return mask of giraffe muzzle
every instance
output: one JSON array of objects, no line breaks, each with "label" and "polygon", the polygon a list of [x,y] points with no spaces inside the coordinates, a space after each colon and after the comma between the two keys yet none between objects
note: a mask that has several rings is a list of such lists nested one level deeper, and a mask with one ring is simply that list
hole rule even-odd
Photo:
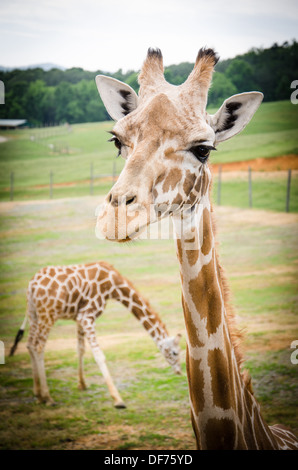
[{"label": "giraffe muzzle", "polygon": [[140,236],[141,234],[151,222],[152,217],[152,211],[150,207],[137,203],[137,196],[128,196],[130,197],[114,198],[110,196],[104,205],[100,209],[97,215],[96,234],[97,238],[104,238],[111,241],[122,242],[130,241]]}]

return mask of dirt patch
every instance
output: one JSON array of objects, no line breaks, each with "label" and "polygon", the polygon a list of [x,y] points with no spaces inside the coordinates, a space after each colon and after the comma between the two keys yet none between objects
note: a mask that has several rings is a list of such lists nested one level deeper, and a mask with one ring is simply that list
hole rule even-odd
[{"label": "dirt patch", "polygon": [[248,167],[255,171],[275,171],[286,170],[290,169],[297,170],[298,168],[298,155],[294,154],[287,155],[274,157],[262,158],[257,158],[257,159],[226,163],[212,164],[212,169],[213,173],[217,173],[220,166],[223,172],[238,171],[247,171]]},{"label": "dirt patch", "polygon": [[261,269],[250,271],[246,270],[245,272],[241,271],[234,271],[234,270],[230,272],[230,276],[236,277],[237,278],[244,277],[257,276],[261,276],[274,275],[283,276],[283,279],[287,279],[288,275],[292,274],[296,275],[296,274],[298,270],[297,262],[295,260],[293,265],[285,266],[275,266],[262,271]]},{"label": "dirt patch", "polygon": [[94,208],[94,201],[96,201],[96,204],[101,204],[104,200],[106,196],[97,195],[99,196],[83,196],[79,198],[71,198],[43,199],[30,200],[16,201],[5,201],[0,203],[0,214],[2,213],[4,214],[16,209],[20,209],[32,206],[53,206],[65,203],[65,205],[75,205],[76,203],[81,204],[79,203],[89,204]]},{"label": "dirt patch", "polygon": [[[277,334],[277,325],[271,326],[267,324],[258,325],[260,326],[253,328],[253,324],[251,322],[248,327],[244,329],[244,340],[242,347],[242,349],[245,355],[254,352],[262,353],[264,352],[285,351],[289,351],[289,360],[290,362],[291,351],[290,346],[293,340],[293,325],[285,326],[283,324]],[[250,336],[245,334],[249,330]],[[266,331],[264,332],[265,327]]]},{"label": "dirt patch", "polygon": [[[152,446],[148,446],[145,438],[142,444],[138,441],[141,434],[145,436],[148,430],[139,426],[138,427],[134,427],[126,425],[122,426],[116,425],[111,425],[109,426],[105,426],[104,429],[97,434],[88,435],[66,444],[64,449],[69,450],[86,450],[90,449],[105,450],[111,450],[124,449],[126,445],[128,450],[152,450]],[[195,445],[194,438],[191,431],[189,432],[176,430],[173,439],[178,440],[185,446],[178,449],[195,449]],[[177,450],[177,445],[164,443],[159,445],[154,445],[154,450]],[[167,438],[171,439],[170,433],[168,431],[164,436],[166,442]],[[163,437],[163,435],[159,430],[158,434]]]},{"label": "dirt patch", "polygon": [[286,226],[298,224],[298,214],[294,213],[287,213],[268,211],[257,209],[258,210],[250,209],[237,208],[226,206],[217,206],[215,212],[214,212],[218,227],[220,232],[225,230],[230,231],[232,225],[234,228],[238,225],[243,226],[255,225],[260,226],[272,226],[274,227],[286,225]]},{"label": "dirt patch", "polygon": [[96,434],[87,435],[80,438],[75,441],[71,442],[65,446],[65,450],[79,450],[96,449],[100,450],[107,449],[117,449],[124,444],[125,441],[132,441],[137,438],[141,430],[135,428],[131,426],[116,426],[113,425],[106,427],[101,431]]}]

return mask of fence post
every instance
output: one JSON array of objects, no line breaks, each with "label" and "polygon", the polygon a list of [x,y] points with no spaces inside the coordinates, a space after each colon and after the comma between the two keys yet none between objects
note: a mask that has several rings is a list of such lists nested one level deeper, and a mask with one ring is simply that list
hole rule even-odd
[{"label": "fence post", "polygon": [[94,177],[93,166],[93,162],[91,162],[90,167],[90,195],[93,195],[93,183]]},{"label": "fence post", "polygon": [[248,170],[249,189],[249,207],[252,208],[252,180],[251,171],[251,167],[249,167]]},{"label": "fence post", "polygon": [[219,166],[218,171],[218,185],[217,200],[217,204],[220,205],[221,201],[221,178],[222,170],[222,166]]},{"label": "fence post", "polygon": [[287,186],[286,203],[286,212],[289,212],[290,204],[290,196],[291,178],[291,169],[289,169],[288,172]]},{"label": "fence post", "polygon": [[13,201],[14,195],[14,172],[11,172],[10,177],[10,201]]},{"label": "fence post", "polygon": [[53,173],[51,170],[50,175],[50,199],[54,198],[53,197]]}]

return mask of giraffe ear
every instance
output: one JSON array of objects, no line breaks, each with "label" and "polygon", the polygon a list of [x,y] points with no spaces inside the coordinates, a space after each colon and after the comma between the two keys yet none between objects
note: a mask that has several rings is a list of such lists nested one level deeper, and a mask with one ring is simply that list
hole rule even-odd
[{"label": "giraffe ear", "polygon": [[259,92],[248,92],[235,95],[227,99],[220,108],[214,115],[210,115],[210,124],[215,133],[215,139],[216,143],[227,140],[242,131],[249,122],[260,105],[263,99],[263,94]]},{"label": "giraffe ear", "polygon": [[138,105],[138,97],[134,90],[128,85],[120,81],[113,78],[102,75],[97,75],[95,79],[98,91],[107,111],[112,118],[112,119],[117,121],[125,116],[134,110]]},{"label": "giraffe ear", "polygon": [[174,343],[177,347],[182,336],[179,332],[174,339]]}]

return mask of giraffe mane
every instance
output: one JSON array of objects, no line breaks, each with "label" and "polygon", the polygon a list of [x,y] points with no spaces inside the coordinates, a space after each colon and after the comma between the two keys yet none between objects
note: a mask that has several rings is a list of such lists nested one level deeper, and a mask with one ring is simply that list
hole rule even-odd
[{"label": "giraffe mane", "polygon": [[[236,359],[244,384],[252,394],[253,392],[251,382],[251,378],[249,373],[247,369],[241,370],[244,359],[242,347],[242,343],[244,338],[244,334],[243,329],[240,330],[236,322],[235,313],[235,309],[232,302],[231,297],[231,293],[226,272],[221,264],[219,259],[218,248],[218,243],[216,240],[216,247],[215,252],[216,256],[217,264],[222,285],[224,302],[225,307],[226,311],[226,315],[230,337],[234,350]],[[212,229],[215,239],[217,234],[216,222],[213,209],[213,205],[211,208],[211,213]]]}]

